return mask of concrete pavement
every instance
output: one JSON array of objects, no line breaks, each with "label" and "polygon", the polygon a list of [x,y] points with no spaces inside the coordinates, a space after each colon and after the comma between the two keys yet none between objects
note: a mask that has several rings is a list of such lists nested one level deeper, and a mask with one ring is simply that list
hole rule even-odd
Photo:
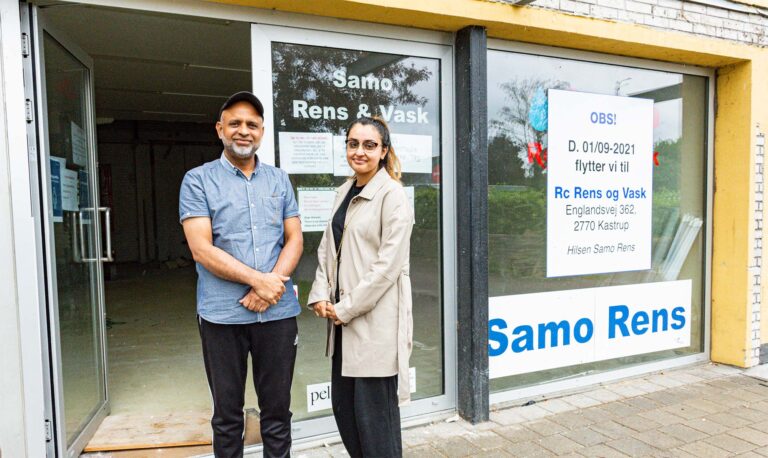
[{"label": "concrete pavement", "polygon": [[[576,392],[564,393],[524,406],[526,400],[492,411],[489,422],[473,425],[454,417],[403,431],[404,455],[412,457],[547,457],[551,456],[592,457],[650,456],[657,457],[768,457],[768,382],[764,380],[768,370],[754,370],[747,372],[730,367],[711,364],[702,364],[605,384]],[[302,458],[347,456],[340,443],[326,442],[323,446],[294,451],[294,456]]]}]

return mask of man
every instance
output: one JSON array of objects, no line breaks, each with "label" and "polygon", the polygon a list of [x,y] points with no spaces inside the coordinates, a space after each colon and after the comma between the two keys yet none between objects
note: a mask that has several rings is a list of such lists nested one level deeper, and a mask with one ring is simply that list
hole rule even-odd
[{"label": "man", "polygon": [[276,457],[290,456],[291,430],[290,393],[298,339],[296,317],[300,308],[289,277],[297,264],[303,249],[303,241],[296,200],[288,177],[284,171],[262,163],[256,155],[264,132],[264,113],[262,103],[250,92],[240,92],[231,96],[221,107],[216,129],[224,147],[222,157],[186,172],[180,191],[180,219],[197,268],[197,311],[205,366],[214,406],[212,421],[214,454],[218,457],[242,457],[244,423],[243,412],[248,353],[252,360],[254,381],[259,404],[261,432],[265,456]]}]

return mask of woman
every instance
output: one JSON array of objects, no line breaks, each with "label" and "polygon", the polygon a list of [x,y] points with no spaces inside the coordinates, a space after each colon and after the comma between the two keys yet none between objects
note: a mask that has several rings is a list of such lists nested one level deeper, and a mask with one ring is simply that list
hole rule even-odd
[{"label": "woman", "polygon": [[346,156],[355,175],[338,189],[333,212],[318,249],[319,264],[308,302],[318,316],[328,318],[328,338],[326,354],[332,357],[332,406],[337,425],[344,445],[351,457],[393,457],[402,455],[399,406],[410,400],[408,365],[412,344],[411,290],[409,276],[409,247],[413,218],[411,206],[400,182],[400,164],[392,146],[388,127],[382,119],[365,117],[354,120],[347,130]]}]

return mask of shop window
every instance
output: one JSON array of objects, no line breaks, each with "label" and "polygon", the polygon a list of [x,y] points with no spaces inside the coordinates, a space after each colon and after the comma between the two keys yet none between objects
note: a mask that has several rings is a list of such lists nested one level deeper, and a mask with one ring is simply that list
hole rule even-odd
[{"label": "shop window", "polygon": [[[344,134],[347,127],[356,117],[378,115],[387,121],[393,134],[392,144],[403,166],[402,182],[411,199],[416,220],[412,235],[410,267],[413,287],[414,347],[411,360],[412,399],[416,400],[443,394],[443,327],[441,283],[441,146],[440,59],[280,42],[271,42],[272,95],[273,117],[268,120],[267,129],[273,129],[275,164],[288,172],[299,202],[304,240],[304,254],[294,276],[301,305],[306,303],[317,265],[317,249],[333,204],[334,190],[352,175],[345,158]],[[299,316],[300,340],[293,387],[293,409],[298,420],[330,415],[330,362],[324,356],[326,326],[324,321],[305,311]]]},{"label": "shop window", "polygon": [[[512,52],[492,50],[488,51],[489,261],[491,388],[492,393],[571,377],[703,352],[704,345],[706,246],[708,78],[701,76]],[[551,138],[562,134],[549,129],[567,123],[570,115],[556,96],[565,90],[588,104],[603,96],[622,97],[608,100],[624,107],[641,105],[644,114],[619,120],[638,132],[647,128],[649,150],[636,151],[651,168],[645,172],[612,173],[583,167],[578,178],[557,177],[561,189],[585,188],[608,182],[621,193],[615,200],[583,195],[584,200],[571,202],[571,211],[585,211],[583,215],[569,219],[569,224],[555,227],[555,207],[564,208],[549,188],[554,161],[572,160],[562,154],[580,155],[587,164],[591,155],[615,158],[620,166],[622,152],[613,144],[597,145],[592,131],[576,132],[570,150],[552,151]],[[633,333],[632,300],[611,303],[610,316],[599,316],[607,310],[591,307],[595,296],[619,285],[640,285],[632,295],[657,294],[677,281],[691,290],[684,321],[688,338],[657,347],[641,344],[617,357],[600,357],[608,353],[581,345],[613,325],[609,347],[618,341],[625,327]],[[584,257],[584,264],[564,269],[569,253],[555,252],[556,238],[577,240],[585,229],[607,239],[614,236],[600,223],[608,220],[628,224],[628,234],[605,244],[615,251],[619,239],[623,245],[647,245],[647,252],[638,258],[631,253],[618,258]],[[674,326],[681,326],[672,308],[661,311],[644,310],[636,329],[655,339]],[[625,190],[638,178],[648,207],[646,215],[621,215],[631,209]],[[515,357],[535,355],[540,364],[531,366],[524,358],[516,368],[494,374],[493,358],[505,352],[516,352]],[[494,307],[515,307],[507,312],[521,318],[514,323],[494,321]],[[602,116],[596,108],[593,123],[609,124],[611,112]],[[611,258],[628,261],[629,268],[611,268]],[[551,308],[552,312],[545,321],[537,311]],[[583,245],[594,254],[595,244]],[[552,123],[555,112],[560,124]],[[647,228],[635,229],[646,221]],[[570,254],[582,248],[576,244]]]}]

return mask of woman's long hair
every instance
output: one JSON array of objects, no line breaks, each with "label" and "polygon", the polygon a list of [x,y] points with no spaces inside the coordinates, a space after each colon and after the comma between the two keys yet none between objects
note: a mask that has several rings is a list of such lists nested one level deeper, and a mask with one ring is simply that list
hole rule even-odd
[{"label": "woman's long hair", "polygon": [[382,147],[387,147],[387,152],[380,162],[379,168],[384,167],[391,178],[399,182],[401,178],[401,164],[399,159],[396,155],[391,142],[390,130],[386,122],[381,118],[377,116],[371,117],[363,117],[353,120],[348,127],[346,131],[347,139],[351,130],[356,125],[369,125],[374,126],[379,133],[382,141]]}]

